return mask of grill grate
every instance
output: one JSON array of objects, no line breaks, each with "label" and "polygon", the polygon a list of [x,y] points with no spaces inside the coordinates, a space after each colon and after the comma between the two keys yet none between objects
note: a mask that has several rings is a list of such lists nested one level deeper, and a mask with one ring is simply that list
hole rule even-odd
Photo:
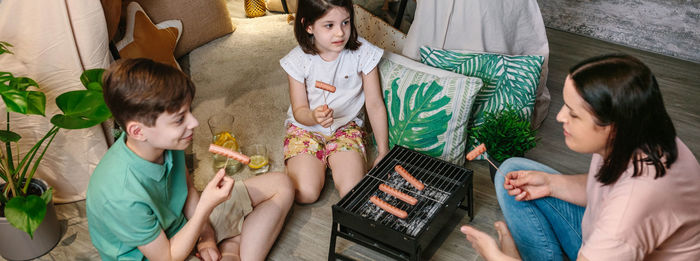
[{"label": "grill grate", "polygon": [[[385,158],[375,167],[344,197],[333,207],[334,228],[331,245],[334,249],[336,224],[344,228],[350,228],[372,240],[389,244],[388,248],[401,249],[405,252],[413,253],[417,250],[406,249],[406,245],[410,245],[414,248],[425,248],[418,243],[430,241],[439,229],[433,229],[430,233],[426,233],[439,215],[442,220],[450,217],[456,208],[467,196],[472,203],[471,187],[472,171],[447,162],[418,153],[400,146],[395,146]],[[383,183],[418,199],[418,203],[414,206],[404,202],[379,190],[378,186]],[[408,217],[404,219],[399,218],[385,211],[369,201],[370,196],[376,196],[390,204],[408,213]],[[425,184],[425,189],[420,191],[415,188],[394,170],[395,165],[401,165],[416,178]],[[469,217],[473,216],[473,204],[469,203],[468,207]],[[434,226],[438,228],[442,226],[444,222],[435,222]],[[364,245],[377,245],[374,241]],[[347,239],[347,234],[339,234]]]}]

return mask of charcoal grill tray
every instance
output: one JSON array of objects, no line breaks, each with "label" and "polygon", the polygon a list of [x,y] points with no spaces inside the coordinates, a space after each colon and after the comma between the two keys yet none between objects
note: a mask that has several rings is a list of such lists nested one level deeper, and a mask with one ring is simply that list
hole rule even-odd
[{"label": "charcoal grill tray", "polygon": [[[428,245],[447,222],[458,206],[466,210],[469,216],[473,219],[472,171],[468,169],[434,158],[419,153],[401,146],[395,146],[382,161],[365,176],[351,191],[336,204],[332,206],[333,220],[329,260],[335,260],[335,240],[337,235],[398,259],[418,260],[422,250],[426,249]],[[375,207],[368,200],[371,195],[376,195],[395,206],[407,211],[408,215],[404,223],[414,224],[415,220],[423,221],[423,225],[417,230],[410,230],[405,227],[398,226],[399,219],[384,211],[375,221],[374,216],[369,217],[365,215],[368,207]],[[396,164],[402,165],[414,176],[425,183],[426,187],[423,191],[434,190],[442,191],[445,195],[443,199],[420,194],[407,183],[399,184],[397,180],[404,180],[396,175],[393,169]],[[419,204],[412,206],[380,192],[376,187],[382,183],[386,183],[418,198]],[[425,216],[426,205],[435,209],[434,213]],[[467,206],[462,204],[466,198]]]}]

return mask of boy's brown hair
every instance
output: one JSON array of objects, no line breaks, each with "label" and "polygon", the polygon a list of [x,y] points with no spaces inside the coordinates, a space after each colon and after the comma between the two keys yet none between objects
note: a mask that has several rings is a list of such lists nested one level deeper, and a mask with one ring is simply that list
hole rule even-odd
[{"label": "boy's brown hair", "polygon": [[157,118],[162,112],[175,113],[191,103],[195,93],[195,87],[192,81],[181,71],[171,66],[148,59],[139,58],[137,59],[123,59],[116,62],[107,69],[103,76],[104,99],[117,123],[124,129],[128,121],[136,121],[144,124],[149,127],[154,126]]}]

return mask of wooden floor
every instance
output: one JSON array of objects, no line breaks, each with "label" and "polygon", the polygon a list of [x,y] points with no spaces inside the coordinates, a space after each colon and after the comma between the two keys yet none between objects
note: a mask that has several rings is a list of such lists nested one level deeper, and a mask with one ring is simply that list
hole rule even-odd
[{"label": "wooden floor", "polygon": [[[538,133],[541,138],[536,148],[526,156],[545,163],[564,173],[579,173],[587,171],[589,156],[576,154],[565,147],[560,124],[555,121],[555,116],[562,105],[561,90],[568,68],[582,59],[596,55],[613,52],[623,52],[631,54],[641,59],[655,72],[663,93],[667,108],[673,120],[679,135],[691,149],[696,156],[700,156],[700,106],[700,64],[693,63],[624,47],[559,31],[547,29],[550,45],[550,53],[548,85],[552,96],[552,102],[548,116]],[[327,260],[331,226],[331,205],[340,200],[331,183],[327,185],[318,203],[307,205],[295,205],[279,238],[268,258],[272,260]],[[470,224],[493,235],[492,222],[502,219],[485,162],[479,162],[466,165],[474,171],[475,219],[470,223],[463,211],[458,211],[451,223],[446,224],[447,229],[441,236],[444,240],[437,251],[424,258],[435,260],[480,260],[475,252],[457,229],[459,224]],[[95,260],[99,258],[89,239],[84,201],[60,205],[56,208],[63,228],[63,236],[61,242],[48,254],[38,260]],[[383,260],[387,258],[363,247],[340,239],[337,245],[337,251],[360,260]]]}]

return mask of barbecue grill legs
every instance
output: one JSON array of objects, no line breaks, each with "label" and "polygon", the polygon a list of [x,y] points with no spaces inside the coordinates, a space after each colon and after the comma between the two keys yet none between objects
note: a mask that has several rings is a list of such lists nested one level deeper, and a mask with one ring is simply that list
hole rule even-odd
[{"label": "barbecue grill legs", "polygon": [[330,241],[328,259],[330,261],[335,261],[336,259],[335,251],[336,237],[337,237],[336,232],[338,228],[338,223],[336,222],[332,222],[332,229]]},{"label": "barbecue grill legs", "polygon": [[392,250],[387,246],[379,242],[372,241],[368,241],[368,239],[361,235],[353,232],[347,228],[341,231],[342,228],[338,222],[332,222],[332,229],[329,247],[328,261],[334,261],[338,259],[343,260],[354,260],[342,254],[338,254],[335,252],[337,236],[339,236],[355,243],[397,260],[404,260],[417,261],[421,260],[422,253],[422,249],[418,246],[413,253],[401,252],[397,250]]}]

